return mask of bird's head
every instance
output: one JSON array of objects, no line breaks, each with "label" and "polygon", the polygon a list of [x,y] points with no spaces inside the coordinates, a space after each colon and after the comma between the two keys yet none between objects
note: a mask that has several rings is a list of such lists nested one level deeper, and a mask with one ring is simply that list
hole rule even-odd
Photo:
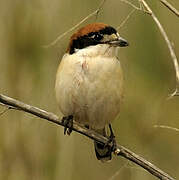
[{"label": "bird's head", "polygon": [[111,53],[112,51],[112,55],[114,51],[116,52],[117,47],[124,47],[129,45],[127,41],[119,36],[118,32],[112,27],[106,24],[102,23],[93,23],[85,26],[80,29],[75,33],[71,36],[69,45],[67,51],[67,53],[72,54],[79,52],[83,54],[91,55],[90,54],[90,53],[95,54],[99,54]]}]

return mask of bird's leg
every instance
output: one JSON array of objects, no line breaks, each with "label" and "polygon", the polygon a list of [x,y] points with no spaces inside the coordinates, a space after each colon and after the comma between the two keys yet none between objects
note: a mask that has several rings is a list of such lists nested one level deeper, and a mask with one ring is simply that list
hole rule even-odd
[{"label": "bird's leg", "polygon": [[73,116],[71,115],[67,116],[62,118],[62,122],[64,125],[64,135],[66,135],[66,132],[69,136],[71,134],[73,125]]},{"label": "bird's leg", "polygon": [[113,132],[111,124],[109,124],[110,134],[108,144],[112,143],[112,147],[111,150],[113,153],[116,149],[116,141],[115,136]]},{"label": "bird's leg", "polygon": [[85,128],[89,129],[89,125],[85,125],[84,124]]}]

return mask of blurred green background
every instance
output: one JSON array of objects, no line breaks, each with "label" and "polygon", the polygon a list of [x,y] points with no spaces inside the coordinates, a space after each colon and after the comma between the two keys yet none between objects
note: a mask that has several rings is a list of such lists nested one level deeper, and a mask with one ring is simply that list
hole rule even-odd
[{"label": "blurred green background", "polygon": [[[127,48],[120,49],[119,54],[125,77],[125,96],[119,119],[113,122],[113,126],[118,142],[150,161],[174,177],[179,178],[179,133],[175,131],[158,128],[154,128],[154,125],[165,125],[179,128],[179,98],[177,97],[166,101],[167,95],[175,89],[175,73],[170,55],[166,44],[157,27],[150,16],[142,12],[136,11],[123,27],[120,30],[121,36],[128,40],[131,45]],[[98,7],[101,1],[97,0],[20,0],[0,0],[0,93],[16,98],[27,103],[55,113],[61,116],[57,106],[54,94],[54,85],[56,70],[61,58],[65,51],[70,37],[74,31],[70,33],[59,41],[55,46],[46,49],[41,46],[48,44],[60,34],[66,31],[73,26]],[[25,113],[11,110],[0,116],[0,179],[5,180],[55,180],[59,179],[68,180],[92,179],[115,180],[119,179],[132,180],[151,180],[156,178],[145,171],[141,168],[127,161],[126,159],[114,157],[110,163],[104,164],[96,160],[92,141],[74,132],[68,137],[63,135],[63,128]],[[169,37],[174,44],[175,52],[179,58],[179,23],[178,18],[157,1],[147,1],[154,11],[167,32]],[[132,9],[132,8],[119,0],[107,0],[98,16],[97,21],[107,23],[117,28]],[[179,10],[179,0],[169,1]],[[96,19],[93,16],[82,25],[94,22]],[[0,106],[0,112],[5,108]],[[137,5],[137,1],[130,0]]]}]

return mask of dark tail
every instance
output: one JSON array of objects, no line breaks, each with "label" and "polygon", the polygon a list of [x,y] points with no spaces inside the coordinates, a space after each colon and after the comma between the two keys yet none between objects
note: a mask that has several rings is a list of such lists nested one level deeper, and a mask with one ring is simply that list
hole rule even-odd
[{"label": "dark tail", "polygon": [[108,147],[110,146],[106,146],[99,143],[95,141],[94,140],[95,151],[97,159],[103,161],[101,162],[106,162],[111,160],[112,159],[112,155],[111,148]]},{"label": "dark tail", "polygon": [[[101,162],[106,162],[111,160],[112,158],[112,152],[110,147],[106,145],[104,145],[95,141],[94,140],[94,144],[96,156],[98,160],[101,160]],[[101,130],[100,129],[100,133],[101,133],[105,136],[106,136],[105,129]]]}]

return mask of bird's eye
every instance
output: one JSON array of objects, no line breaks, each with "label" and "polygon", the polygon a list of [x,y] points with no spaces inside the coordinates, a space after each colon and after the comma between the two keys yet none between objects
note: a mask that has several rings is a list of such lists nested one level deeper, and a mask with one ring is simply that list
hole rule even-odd
[{"label": "bird's eye", "polygon": [[93,35],[90,37],[97,41],[100,41],[103,37],[101,34],[97,33]]}]

